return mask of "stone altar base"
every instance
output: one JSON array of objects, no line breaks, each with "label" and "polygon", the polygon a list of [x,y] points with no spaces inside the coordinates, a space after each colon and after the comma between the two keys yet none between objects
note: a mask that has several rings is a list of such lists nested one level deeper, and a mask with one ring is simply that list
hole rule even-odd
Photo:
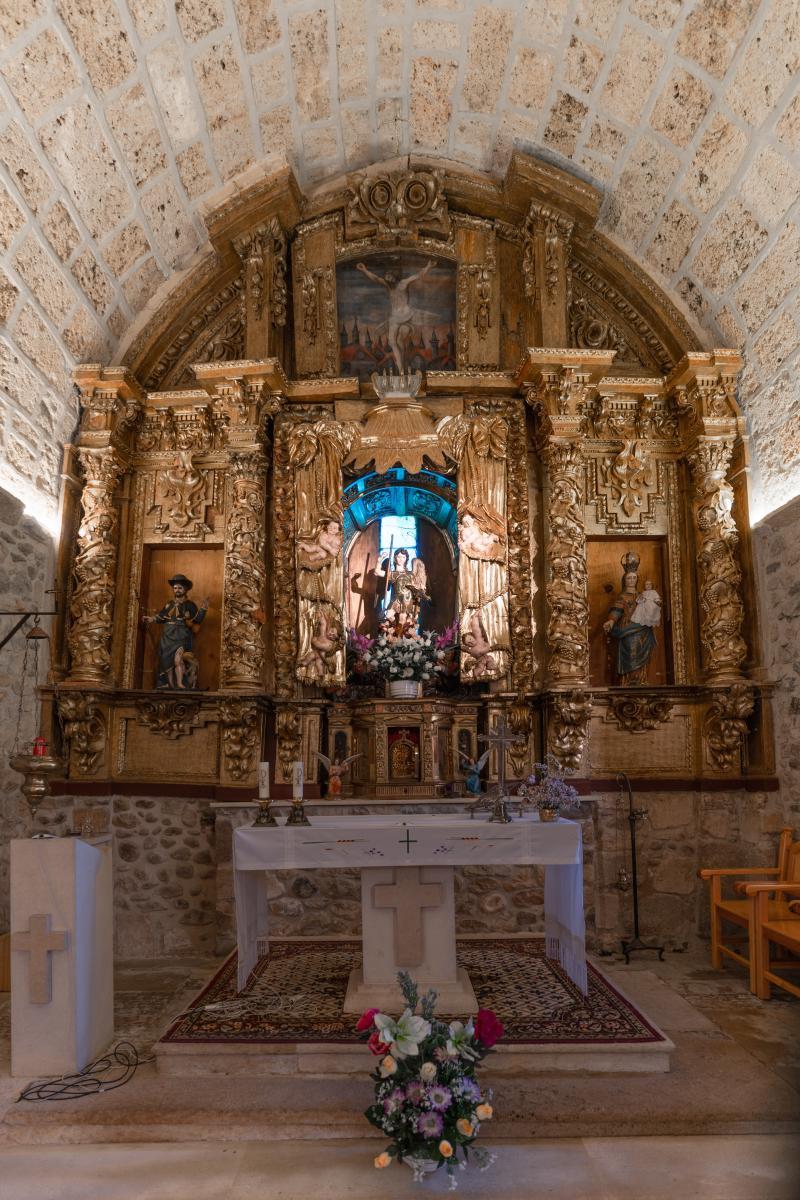
[{"label": "stone altar base", "polygon": [[457,967],[453,867],[408,867],[361,869],[363,967],[352,970],[344,1004],[344,1013],[360,1013],[374,1007],[393,1011],[403,1004],[397,980],[398,970],[409,970],[422,993],[431,988],[437,991],[439,1011],[476,1014],[479,1006],[466,971]]}]

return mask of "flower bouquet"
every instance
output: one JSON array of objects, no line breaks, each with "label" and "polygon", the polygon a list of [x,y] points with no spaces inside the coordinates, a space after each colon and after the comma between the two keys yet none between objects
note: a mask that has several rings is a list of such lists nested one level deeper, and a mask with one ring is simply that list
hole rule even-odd
[{"label": "flower bouquet", "polygon": [[403,680],[425,682],[432,680],[445,669],[448,650],[454,643],[456,626],[451,626],[439,635],[434,631],[418,632],[406,614],[398,614],[395,619],[384,623],[377,638],[369,638],[351,629],[349,635],[349,645],[363,673],[374,674],[387,681]]},{"label": "flower bouquet", "polygon": [[519,787],[518,792],[525,802],[531,804],[538,809],[541,820],[548,821],[556,820],[563,809],[573,808],[579,801],[578,791],[566,781],[567,773],[553,754],[547,753],[545,763],[533,763],[533,771]]},{"label": "flower bouquet", "polygon": [[492,1119],[491,1091],[482,1090],[475,1077],[476,1067],[503,1034],[503,1026],[491,1010],[480,1010],[474,1021],[446,1023],[434,1018],[436,992],[430,991],[420,999],[416,985],[406,971],[397,975],[406,1007],[399,1020],[373,1009],[364,1013],[356,1026],[368,1039],[369,1048],[379,1059],[377,1070],[371,1075],[375,1082],[375,1101],[364,1113],[369,1121],[392,1139],[388,1147],[373,1160],[377,1169],[388,1167],[394,1159],[405,1162],[413,1169],[415,1182],[421,1182],[426,1174],[444,1166],[453,1189],[457,1186],[455,1168],[465,1169],[470,1153],[481,1170],[487,1169],[497,1156],[473,1146],[482,1122]]}]

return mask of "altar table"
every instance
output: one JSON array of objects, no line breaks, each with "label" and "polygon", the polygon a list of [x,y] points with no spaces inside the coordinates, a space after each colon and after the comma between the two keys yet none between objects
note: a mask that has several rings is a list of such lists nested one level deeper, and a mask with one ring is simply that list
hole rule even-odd
[{"label": "altar table", "polygon": [[238,990],[243,989],[258,959],[257,939],[268,937],[268,905],[261,872],[269,870],[324,868],[451,867],[469,865],[541,865],[545,867],[545,930],[547,955],[557,961],[582,991],[587,991],[581,826],[565,819],[542,824],[536,814],[526,814],[509,824],[491,823],[487,816],[398,814],[354,816],[315,816],[310,826],[240,827],[234,832],[233,855],[238,957]]}]

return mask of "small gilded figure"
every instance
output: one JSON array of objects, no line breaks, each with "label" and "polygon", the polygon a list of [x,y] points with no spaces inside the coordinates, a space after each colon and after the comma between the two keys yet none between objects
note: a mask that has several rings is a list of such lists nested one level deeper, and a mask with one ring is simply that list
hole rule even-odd
[{"label": "small gilded figure", "polygon": [[146,625],[157,623],[165,626],[161,634],[158,650],[158,671],[156,687],[160,689],[185,690],[198,688],[198,662],[193,652],[193,641],[208,610],[209,598],[203,599],[199,607],[187,597],[193,585],[192,581],[182,574],[176,574],[168,582],[173,589],[173,598],[155,615],[144,615],[143,620]]}]

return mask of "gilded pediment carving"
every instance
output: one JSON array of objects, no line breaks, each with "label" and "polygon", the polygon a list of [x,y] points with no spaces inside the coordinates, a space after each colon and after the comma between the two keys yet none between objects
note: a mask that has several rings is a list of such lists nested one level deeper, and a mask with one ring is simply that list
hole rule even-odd
[{"label": "gilded pediment carving", "polygon": [[345,230],[347,239],[356,239],[372,233],[380,240],[399,243],[416,241],[422,231],[433,232],[447,238],[450,228],[450,218],[444,189],[442,172],[437,170],[401,170],[375,174],[369,174],[357,179],[348,191],[345,212]]}]

